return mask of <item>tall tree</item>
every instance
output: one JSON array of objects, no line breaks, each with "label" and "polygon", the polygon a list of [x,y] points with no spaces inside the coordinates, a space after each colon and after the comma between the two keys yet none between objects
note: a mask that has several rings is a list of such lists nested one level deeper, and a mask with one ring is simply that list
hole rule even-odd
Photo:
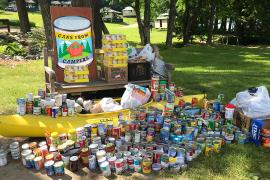
[{"label": "tall tree", "polygon": [[195,0],[193,1],[187,0],[184,1],[185,5],[185,10],[183,20],[183,43],[184,45],[188,44],[191,38],[191,29],[198,16],[200,10],[201,10],[203,2],[203,0]]},{"label": "tall tree", "polygon": [[215,0],[210,0],[210,12],[209,16],[208,29],[207,43],[210,44],[212,43],[214,26],[215,13],[216,9],[216,4]]},{"label": "tall tree", "polygon": [[30,30],[30,23],[29,21],[27,9],[25,0],[16,0],[16,4],[18,12],[18,14],[20,22],[20,29],[22,33],[25,33],[30,32],[31,28]]},{"label": "tall tree", "polygon": [[136,17],[138,25],[139,32],[141,41],[141,44],[144,45],[150,43],[150,20],[151,12],[150,7],[151,1],[149,0],[144,0],[144,16],[144,20],[142,20],[141,13],[141,4],[140,0],[135,0],[135,4],[134,9],[135,9]]},{"label": "tall tree", "polygon": [[47,47],[48,49],[52,49],[53,47],[52,29],[51,22],[50,5],[50,1],[46,0],[38,0],[40,7],[40,9],[42,16],[44,27],[46,38],[47,43]]},{"label": "tall tree", "polygon": [[144,0],[144,5],[145,3],[144,10],[144,28],[145,42],[143,43],[147,44],[150,43],[150,18],[151,14],[150,7],[150,2],[152,1],[148,0]]},{"label": "tall tree", "polygon": [[102,44],[102,32],[103,30],[105,34],[108,34],[109,32],[106,26],[102,20],[101,13],[100,15],[101,1],[99,0],[72,0],[71,3],[72,6],[77,7],[91,7],[93,12],[93,26],[95,37],[95,47],[97,48],[101,48]]},{"label": "tall tree", "polygon": [[170,0],[170,4],[169,17],[167,29],[166,43],[166,47],[172,47],[172,42],[174,29],[175,25],[174,25],[176,14],[176,0]]}]

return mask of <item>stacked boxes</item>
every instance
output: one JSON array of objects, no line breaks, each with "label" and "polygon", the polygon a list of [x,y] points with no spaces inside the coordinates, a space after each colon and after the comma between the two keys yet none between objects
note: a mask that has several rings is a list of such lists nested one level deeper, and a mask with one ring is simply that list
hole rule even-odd
[{"label": "stacked boxes", "polygon": [[104,35],[102,42],[103,44],[102,48],[104,51],[104,59],[102,63],[103,63],[105,75],[105,78],[107,82],[127,82],[128,76],[127,62],[128,58],[127,45],[126,36],[124,35],[118,35],[115,34],[111,35]]},{"label": "stacked boxes", "polygon": [[70,83],[78,83],[89,82],[89,72],[88,67],[86,64],[85,66],[81,65],[80,66],[76,65],[68,65],[65,67],[64,74],[64,81]]}]

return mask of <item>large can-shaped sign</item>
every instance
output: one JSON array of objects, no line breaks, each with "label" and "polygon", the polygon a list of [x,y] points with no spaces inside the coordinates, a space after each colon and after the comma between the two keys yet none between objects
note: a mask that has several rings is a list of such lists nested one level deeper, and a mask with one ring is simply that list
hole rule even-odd
[{"label": "large can-shaped sign", "polygon": [[56,41],[56,45],[58,60],[57,64],[62,68],[65,68],[65,66],[70,65],[79,66],[86,65],[90,64],[93,60],[93,49],[92,42],[91,23],[88,19],[78,16],[64,16],[58,18],[54,20],[53,24],[54,28]]}]

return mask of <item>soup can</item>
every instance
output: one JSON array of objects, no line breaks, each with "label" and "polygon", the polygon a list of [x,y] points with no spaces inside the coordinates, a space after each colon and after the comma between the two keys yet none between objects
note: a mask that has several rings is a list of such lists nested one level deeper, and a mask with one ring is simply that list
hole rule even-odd
[{"label": "soup can", "polygon": [[106,177],[110,176],[111,175],[111,171],[110,166],[108,161],[104,161],[106,162],[101,163],[100,168],[102,172],[102,174]]},{"label": "soup can", "polygon": [[151,165],[152,167],[152,163],[151,159],[147,158],[144,158],[142,162],[142,171],[144,174],[148,174],[151,173],[152,168]]},{"label": "soup can", "polygon": [[69,167],[70,171],[74,172],[78,170],[78,166],[79,164],[78,160],[79,160],[78,156],[71,156],[70,159]]},{"label": "soup can", "polygon": [[35,166],[34,161],[35,155],[33,154],[29,154],[31,155],[26,156],[25,161],[26,159],[26,167],[30,169],[34,168]]},{"label": "soup can", "polygon": [[90,155],[89,158],[89,169],[91,170],[95,170],[97,167],[97,163],[96,160],[97,162],[96,157],[95,155]]},{"label": "soup can", "polygon": [[59,175],[58,176],[66,174],[65,173],[64,169],[64,165],[63,161],[57,161],[59,162],[55,162],[53,168],[54,166],[54,171],[55,175]]},{"label": "soup can", "polygon": [[45,164],[44,164],[47,176],[53,176],[54,174],[54,168],[53,164],[54,166],[54,161],[50,160],[50,161],[45,162]]},{"label": "soup can", "polygon": [[25,149],[27,150],[24,150],[21,152],[22,160],[23,165],[26,166],[26,157],[32,153],[33,152],[29,149]]},{"label": "soup can", "polygon": [[115,162],[116,175],[117,174],[121,174],[124,170],[124,161],[121,157],[121,159],[117,159]]},{"label": "soup can", "polygon": [[43,165],[43,160],[42,156],[37,156],[34,160],[35,169],[38,171],[42,169]]}]

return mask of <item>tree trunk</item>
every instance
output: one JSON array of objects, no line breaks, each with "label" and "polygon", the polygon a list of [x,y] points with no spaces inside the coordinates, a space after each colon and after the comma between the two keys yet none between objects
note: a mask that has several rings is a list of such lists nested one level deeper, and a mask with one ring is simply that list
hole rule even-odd
[{"label": "tree trunk", "polygon": [[226,28],[227,18],[222,18],[220,29],[224,34],[226,32]]},{"label": "tree trunk", "polygon": [[[216,14],[214,25],[214,32],[217,32],[218,30],[218,20],[219,22],[218,17]],[[216,11],[217,13],[217,10]]]},{"label": "tree trunk", "polygon": [[210,14],[208,28],[208,33],[207,42],[208,44],[212,44],[213,31],[213,27],[215,12],[216,6],[215,8],[216,4],[215,6],[215,0],[211,0],[210,9]]},{"label": "tree trunk", "polygon": [[18,14],[20,22],[20,29],[22,33],[25,33],[30,32],[30,25],[29,21],[28,14],[26,6],[26,4],[25,0],[16,0],[16,7],[17,5]]},{"label": "tree trunk", "polygon": [[135,8],[134,6],[137,21],[138,25],[139,32],[141,41],[141,44],[144,45],[145,43],[144,29],[143,24],[141,19],[140,10],[140,0],[135,0]]},{"label": "tree trunk", "polygon": [[172,43],[174,28],[174,23],[176,15],[176,0],[170,0],[170,6],[169,17],[167,29],[166,45],[166,47],[172,47]]},{"label": "tree trunk", "polygon": [[52,30],[51,23],[50,6],[50,1],[46,0],[38,0],[39,3],[42,16],[44,27],[46,38],[47,43],[47,47],[50,51],[53,47]]},{"label": "tree trunk", "polygon": [[229,23],[228,32],[232,32],[232,18],[229,18]]},{"label": "tree trunk", "polygon": [[102,29],[104,28],[102,22],[102,18],[100,12],[100,0],[72,0],[71,4],[72,4],[73,7],[90,7],[92,8],[93,20],[93,28],[95,36],[95,48],[101,48],[102,46]]},{"label": "tree trunk", "polygon": [[185,8],[186,6],[183,18],[183,44],[186,45],[188,43],[189,39],[187,31],[187,27],[190,17],[190,7],[189,0],[185,0]]},{"label": "tree trunk", "polygon": [[151,17],[150,12],[150,0],[145,0],[144,3],[145,1],[144,14],[144,32],[145,40],[144,45],[147,44],[151,43],[150,42],[150,15]]},{"label": "tree trunk", "polygon": [[107,29],[106,25],[102,19],[102,30],[104,34],[110,34],[108,29]]},{"label": "tree trunk", "polygon": [[[188,9],[190,9],[192,10],[192,15],[191,17],[189,13],[187,14],[189,18],[185,20],[188,20],[185,27],[183,34],[184,39],[183,40],[183,44],[185,45],[190,41],[191,35],[191,28],[194,23],[196,20],[198,16],[198,14],[202,7],[202,4],[203,0],[198,0],[198,3],[195,4],[198,4],[196,8],[196,6],[191,9],[189,4],[188,6],[190,7]],[[188,0],[186,0],[186,8],[187,8],[187,4]]]},{"label": "tree trunk", "polygon": [[91,5],[93,12],[93,17],[94,21],[93,24],[95,36],[95,47],[100,49],[101,47],[102,49],[102,28],[103,30],[102,18],[100,12],[100,0],[91,0]]}]

